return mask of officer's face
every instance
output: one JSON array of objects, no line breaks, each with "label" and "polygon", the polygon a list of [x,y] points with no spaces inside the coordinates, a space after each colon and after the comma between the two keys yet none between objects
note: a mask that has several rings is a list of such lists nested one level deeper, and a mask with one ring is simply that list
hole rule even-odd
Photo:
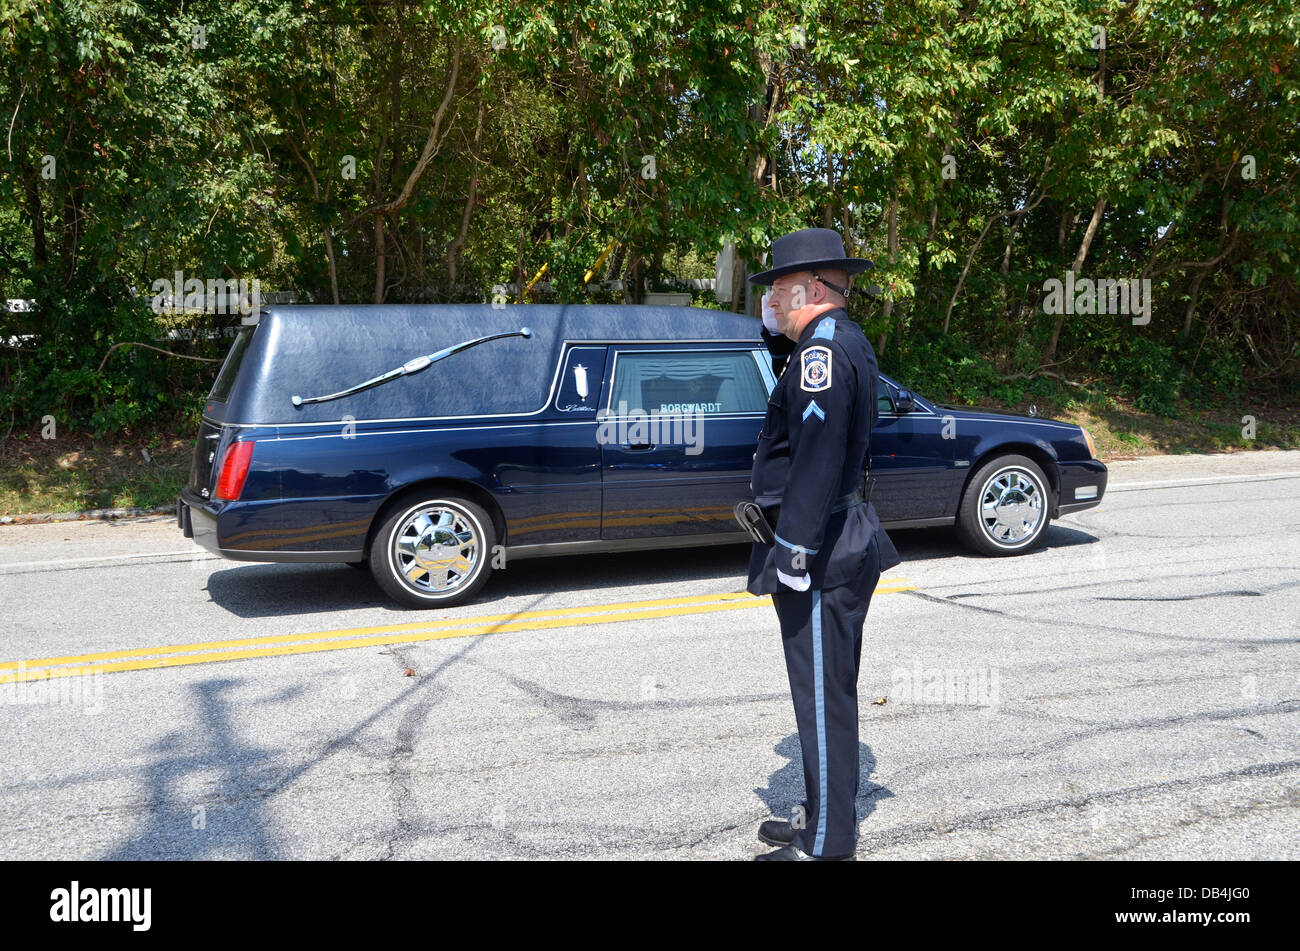
[{"label": "officer's face", "polygon": [[792,339],[797,339],[796,329],[808,306],[814,304],[815,291],[820,285],[809,272],[798,272],[778,277],[773,284],[773,294],[769,303],[775,314],[779,331]]}]

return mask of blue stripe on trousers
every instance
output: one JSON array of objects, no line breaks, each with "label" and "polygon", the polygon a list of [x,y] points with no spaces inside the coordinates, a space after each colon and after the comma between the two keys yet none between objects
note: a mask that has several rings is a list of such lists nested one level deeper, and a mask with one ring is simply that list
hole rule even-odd
[{"label": "blue stripe on trousers", "polygon": [[821,596],[820,590],[814,588],[812,596],[813,667],[818,750],[819,786],[819,810],[816,837],[812,855],[820,857],[823,853],[826,829],[827,811],[827,752],[823,674]]}]

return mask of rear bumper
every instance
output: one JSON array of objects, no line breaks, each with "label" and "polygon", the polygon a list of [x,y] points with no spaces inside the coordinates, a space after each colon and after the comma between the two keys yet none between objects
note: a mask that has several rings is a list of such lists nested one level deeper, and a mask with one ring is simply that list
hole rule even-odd
[{"label": "rear bumper", "polygon": [[1100,504],[1107,485],[1108,471],[1105,465],[1099,460],[1092,459],[1078,462],[1060,463],[1058,467],[1061,483],[1059,497],[1054,517],[1091,508]]},{"label": "rear bumper", "polygon": [[336,551],[259,550],[223,547],[220,542],[219,523],[224,510],[230,503],[216,503],[203,499],[186,486],[177,500],[177,524],[185,536],[191,538],[200,546],[218,556],[233,560],[251,562],[306,563],[335,563],[359,561],[365,558],[364,549]]}]

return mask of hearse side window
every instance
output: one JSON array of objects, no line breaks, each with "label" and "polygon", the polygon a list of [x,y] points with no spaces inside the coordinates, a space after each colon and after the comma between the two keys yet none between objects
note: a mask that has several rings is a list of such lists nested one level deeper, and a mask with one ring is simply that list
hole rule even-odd
[{"label": "hearse side window", "polygon": [[768,394],[761,375],[749,350],[721,351],[675,351],[622,352],[618,354],[609,407],[612,413],[699,413],[708,415],[765,412]]},{"label": "hearse side window", "polygon": [[777,377],[773,369],[771,354],[765,347],[752,349],[750,352],[759,367],[760,373],[764,380],[765,387],[769,396],[774,389]]},{"label": "hearse side window", "polygon": [[209,395],[209,401],[224,403],[228,398],[238,374],[239,369],[250,342],[254,327],[245,327],[240,329],[225,360]]},{"label": "hearse side window", "polygon": [[555,404],[557,410],[568,413],[596,412],[604,375],[606,355],[606,346],[574,346],[568,352],[564,360],[559,381]]}]

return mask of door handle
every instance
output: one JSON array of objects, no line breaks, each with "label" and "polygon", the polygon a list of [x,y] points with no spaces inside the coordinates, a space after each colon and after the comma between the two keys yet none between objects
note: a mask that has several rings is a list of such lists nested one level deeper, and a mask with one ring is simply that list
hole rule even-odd
[{"label": "door handle", "polygon": [[640,452],[652,450],[656,446],[646,443],[648,444],[621,444],[620,448],[626,451],[633,452]]}]

